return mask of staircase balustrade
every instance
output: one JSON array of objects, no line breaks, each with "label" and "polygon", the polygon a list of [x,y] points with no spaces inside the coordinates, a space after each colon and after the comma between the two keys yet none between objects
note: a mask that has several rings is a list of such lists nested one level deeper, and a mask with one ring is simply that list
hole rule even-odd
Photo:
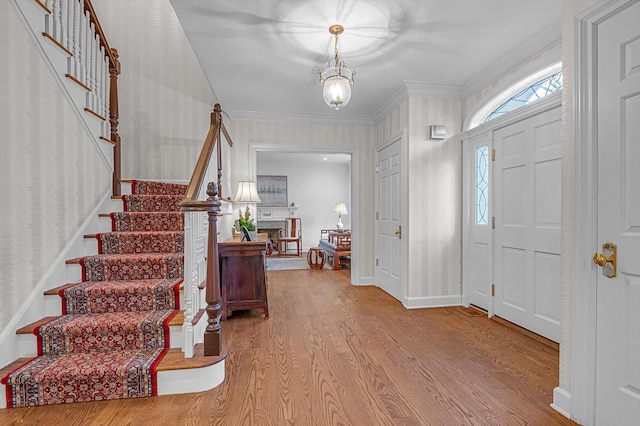
[{"label": "staircase balustrade", "polygon": [[[222,142],[221,137],[222,132],[231,147],[232,142],[227,131],[222,122],[222,111],[220,105],[216,104],[211,115],[210,128],[186,192],[185,198],[180,204],[181,211],[185,214],[184,284],[183,289],[185,304],[183,332],[183,350],[186,358],[193,357],[195,344],[199,341],[196,325],[202,308],[207,315],[206,326],[204,333],[204,356],[217,356],[222,353],[221,308],[220,276],[219,269],[217,236],[218,232],[218,218],[222,216],[221,211]],[[205,295],[203,300],[200,286],[204,282]],[[211,161],[215,148],[217,153],[215,161]],[[203,182],[208,182],[205,188]]]},{"label": "staircase balustrade", "polygon": [[107,165],[113,172],[113,195],[120,195],[121,168],[120,163],[120,147],[117,82],[121,69],[116,49],[110,48],[90,0],[13,0],[16,8],[30,31],[67,97]]}]

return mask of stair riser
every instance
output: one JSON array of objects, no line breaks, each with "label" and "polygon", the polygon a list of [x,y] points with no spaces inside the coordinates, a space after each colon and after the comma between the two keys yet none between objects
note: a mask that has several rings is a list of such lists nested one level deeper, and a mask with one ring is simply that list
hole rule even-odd
[{"label": "stair riser", "polygon": [[135,259],[123,261],[109,261],[103,262],[99,260],[95,261],[88,259],[84,259],[84,275],[81,275],[82,280],[91,281],[118,280],[133,280],[164,278],[178,278],[183,277],[184,263],[182,258],[168,255],[153,259],[146,262],[141,262]]},{"label": "stair riser", "polygon": [[[37,355],[37,337],[33,334],[18,334],[19,357],[33,357]],[[170,348],[180,348],[182,340],[182,325],[169,326],[170,336]],[[0,397],[0,401],[5,398]]]}]

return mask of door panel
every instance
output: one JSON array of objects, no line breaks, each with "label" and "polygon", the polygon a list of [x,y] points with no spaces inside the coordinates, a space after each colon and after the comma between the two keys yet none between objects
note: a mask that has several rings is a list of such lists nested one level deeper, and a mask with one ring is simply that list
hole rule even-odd
[{"label": "door panel", "polygon": [[404,261],[403,249],[400,236],[396,231],[401,229],[402,219],[402,143],[400,139],[378,151],[378,164],[379,170],[377,175],[378,201],[378,234],[377,238],[379,263],[377,272],[379,287],[402,302],[403,296],[402,270]]},{"label": "door panel", "polygon": [[496,157],[494,164],[494,199],[493,206],[496,223],[493,252],[495,293],[495,314],[501,317],[555,341],[560,337],[560,239],[561,119],[560,107],[496,130],[493,135]]},{"label": "door panel", "polygon": [[617,244],[617,277],[606,278],[597,266],[597,329],[596,384],[596,424],[636,425],[640,416],[640,195],[638,188],[640,180],[640,41],[640,3],[636,2],[621,13],[614,14],[598,25],[597,103],[598,113],[598,244],[611,241]]}]

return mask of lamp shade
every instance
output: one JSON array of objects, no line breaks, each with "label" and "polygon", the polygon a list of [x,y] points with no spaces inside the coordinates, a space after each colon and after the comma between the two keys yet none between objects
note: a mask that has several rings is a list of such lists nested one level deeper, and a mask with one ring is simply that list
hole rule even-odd
[{"label": "lamp shade", "polygon": [[239,181],[238,188],[234,198],[234,202],[244,202],[261,203],[261,200],[258,194],[257,189],[256,182],[250,181]]},{"label": "lamp shade", "polygon": [[348,212],[345,203],[337,203],[334,207],[332,212],[335,214],[339,214],[340,215],[344,214],[348,214]]}]

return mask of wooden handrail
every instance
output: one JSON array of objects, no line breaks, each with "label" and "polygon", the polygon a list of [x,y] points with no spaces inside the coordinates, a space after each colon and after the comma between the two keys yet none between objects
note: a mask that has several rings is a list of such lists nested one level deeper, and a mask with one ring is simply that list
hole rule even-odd
[{"label": "wooden handrail", "polygon": [[100,44],[104,49],[105,55],[109,61],[110,88],[109,91],[109,119],[111,131],[110,139],[114,144],[113,173],[112,184],[112,194],[117,196],[121,194],[121,139],[118,132],[119,119],[118,80],[121,70],[121,66],[117,49],[110,47],[106,37],[90,0],[84,0],[84,11],[88,13],[90,22],[94,25],[95,31],[99,38]]},{"label": "wooden handrail", "polygon": [[96,33],[99,35],[100,40],[100,44],[104,47],[106,56],[109,56],[110,68],[116,64],[119,70],[119,62],[118,58],[117,51],[114,53],[111,48],[110,48],[103,30],[102,29],[96,13],[91,3],[91,0],[85,0],[84,5],[84,10],[89,13],[90,22],[94,24]]},{"label": "wooden handrail", "polygon": [[[206,302],[207,324],[204,337],[204,356],[219,356],[222,352],[222,336],[220,324],[221,314],[221,299],[218,246],[217,239],[217,219],[221,214],[221,185],[222,163],[221,133],[222,131],[231,147],[232,142],[222,122],[222,111],[220,105],[216,104],[211,114],[210,127],[201,152],[197,161],[184,198],[180,205],[180,211],[185,212],[206,212],[208,216],[208,237],[206,275],[205,283],[206,293],[205,298]],[[215,147],[217,151],[217,183],[209,182],[207,188],[208,200],[197,200]]]}]

